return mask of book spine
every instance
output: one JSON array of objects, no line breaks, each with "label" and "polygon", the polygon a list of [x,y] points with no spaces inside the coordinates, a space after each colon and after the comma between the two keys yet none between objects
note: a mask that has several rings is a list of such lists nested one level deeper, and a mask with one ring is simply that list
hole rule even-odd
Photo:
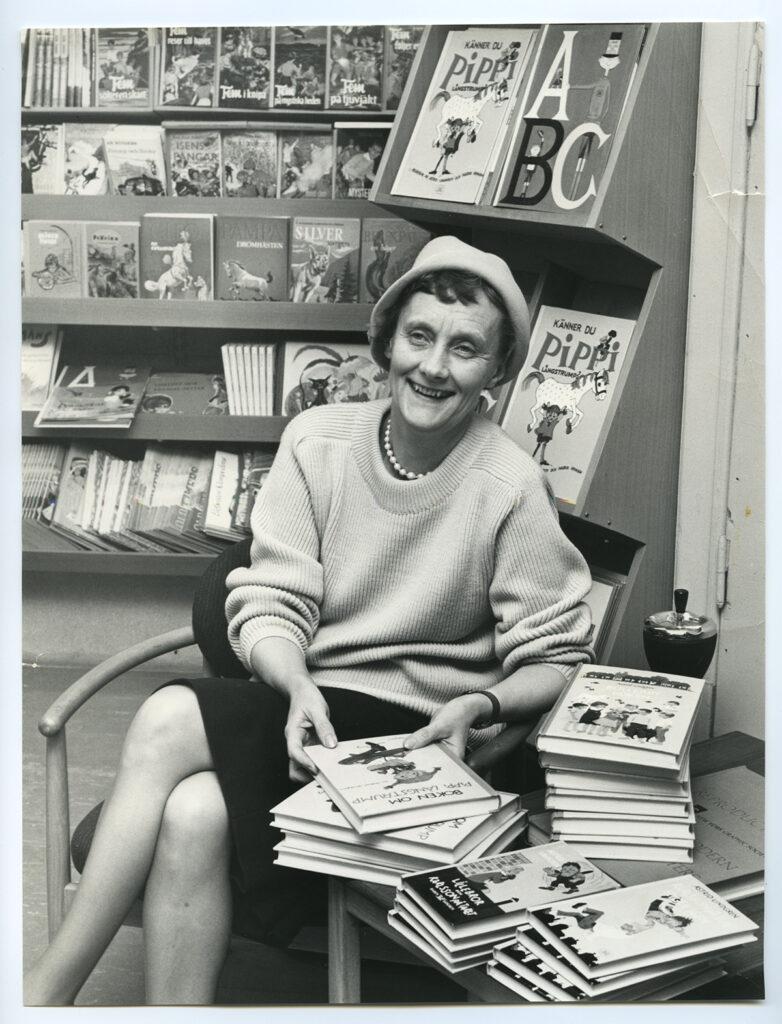
[{"label": "book spine", "polygon": [[34,29],[35,43],[34,47],[35,55],[34,80],[32,104],[33,107],[38,107],[42,105],[43,90],[43,71],[45,60],[45,30]]},{"label": "book spine", "polygon": [[52,49],[52,35],[51,30],[44,30],[44,40],[41,95],[41,105],[47,108],[51,103],[51,71]]},{"label": "book spine", "polygon": [[34,97],[37,34],[35,29],[28,29],[25,34],[26,57],[25,62],[25,71],[24,94],[23,104],[27,109],[33,105]]}]

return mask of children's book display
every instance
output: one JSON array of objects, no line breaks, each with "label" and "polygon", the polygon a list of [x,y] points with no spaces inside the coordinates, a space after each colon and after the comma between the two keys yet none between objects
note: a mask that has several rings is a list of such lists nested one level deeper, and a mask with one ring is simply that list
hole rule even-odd
[{"label": "children's book display", "polygon": [[379,122],[335,122],[334,127],[334,176],[332,194],[335,199],[359,198],[368,199],[387,142],[390,126]]},{"label": "children's book display", "polygon": [[397,110],[423,33],[423,26],[386,26],[385,39],[385,50],[383,67],[385,108],[389,110]]},{"label": "children's book display", "polygon": [[361,237],[360,219],[354,218],[294,217],[291,230],[289,296],[292,302],[321,303],[358,303],[359,285],[359,256]]},{"label": "children's book display", "polygon": [[87,294],[89,298],[139,298],[138,262],[139,244],[139,224],[135,222],[102,222],[87,222],[84,227],[86,258]]},{"label": "children's book display", "polygon": [[160,300],[210,300],[213,296],[214,225],[212,215],[204,213],[178,214],[144,214],[141,224],[141,276],[144,298]]},{"label": "children's book display", "polygon": [[26,411],[40,411],[58,375],[58,366],[63,330],[55,325],[39,325],[29,324],[23,326],[21,350],[21,410]]},{"label": "children's book display", "polygon": [[150,376],[141,404],[140,412],[158,415],[173,415],[204,416],[227,415],[229,411],[225,380],[220,374],[176,372],[178,373],[155,373]]},{"label": "children's book display", "polygon": [[382,25],[362,25],[358,26],[331,26],[328,35],[328,86],[326,106],[334,110],[380,110],[382,99],[382,77],[384,41],[384,29]]},{"label": "children's book display", "polygon": [[375,303],[388,287],[411,268],[419,252],[431,237],[430,233],[421,227],[399,218],[364,218],[362,222],[361,263],[359,301]]},{"label": "children's book display", "polygon": [[216,297],[221,300],[240,301],[287,301],[288,249],[288,219],[279,217],[220,217],[215,222]]},{"label": "children's book display", "polygon": [[327,28],[323,26],[276,26],[274,30],[274,91],[273,107],[283,109],[324,110],[326,87],[327,39]]},{"label": "children's book display", "polygon": [[158,102],[161,106],[186,107],[216,107],[216,93],[215,82],[217,47],[217,29],[213,27],[175,27],[164,29]]},{"label": "children's book display", "polygon": [[222,185],[223,195],[228,197],[253,198],[277,198],[279,169],[277,133],[267,130],[247,130],[222,133],[222,164],[223,172]]},{"label": "children's book display", "polygon": [[239,452],[216,451],[214,455],[206,505],[203,515],[197,520],[197,527],[210,536],[233,542],[243,539],[251,533],[250,520],[256,496],[268,476],[272,462],[272,455],[267,451],[246,449]]},{"label": "children's book display", "polygon": [[291,417],[312,406],[345,402],[367,401],[388,396],[388,373],[372,360],[365,345],[338,342],[330,345],[289,342],[284,345],[284,361],[282,383],[281,414]]},{"label": "children's book display", "polygon": [[149,368],[120,366],[92,365],[88,366],[63,366],[51,391],[35,419],[35,427],[71,429],[96,427],[119,429],[128,429],[139,407],[149,375]]},{"label": "children's book display", "polygon": [[210,130],[201,131],[167,131],[165,136],[167,151],[169,174],[169,194],[176,196],[216,197],[222,195],[222,164],[221,137],[219,132]]},{"label": "children's book display", "polygon": [[285,199],[332,198],[333,163],[334,159],[333,131],[284,131],[279,133],[279,173],[278,196]]},{"label": "children's book display", "polygon": [[272,51],[271,28],[264,26],[242,27],[224,27],[220,28],[220,39],[218,65],[217,105],[226,108],[268,109],[271,103]]},{"label": "children's book display", "polygon": [[156,196],[165,194],[167,180],[164,150],[164,130],[156,125],[115,125],[105,132],[103,139],[108,171],[109,191],[116,195]]},{"label": "children's book display", "polygon": [[104,142],[104,136],[112,131],[113,125],[74,123],[65,123],[63,127],[63,179],[62,188],[57,190],[65,195],[76,196],[90,196],[107,194],[109,187]]}]

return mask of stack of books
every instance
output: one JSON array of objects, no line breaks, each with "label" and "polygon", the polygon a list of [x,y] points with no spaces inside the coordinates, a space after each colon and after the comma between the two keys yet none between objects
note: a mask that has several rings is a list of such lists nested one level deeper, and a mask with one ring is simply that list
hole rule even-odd
[{"label": "stack of books", "polygon": [[248,416],[265,416],[274,414],[274,378],[275,346],[272,342],[266,344],[225,344],[221,349],[227,393],[228,410],[231,415]]},{"label": "stack of books", "polygon": [[579,851],[564,843],[558,843],[435,868],[405,876],[398,887],[388,919],[391,926],[411,943],[452,974],[489,962],[492,958],[494,946],[513,938],[516,928],[526,920],[528,908],[577,894],[581,897],[619,887],[617,882],[585,858]]},{"label": "stack of books", "polygon": [[719,954],[733,947],[755,941],[758,925],[690,874],[594,895],[585,900],[581,897],[530,910],[527,922],[517,930],[515,943],[497,946],[487,973],[530,1001],[574,1001],[586,998],[631,1000],[643,997],[666,998],[720,976]]},{"label": "stack of books", "polygon": [[694,817],[689,775],[689,750],[698,706],[704,685],[701,679],[600,666],[582,666],[541,726],[536,740],[542,766],[546,769],[546,808],[552,811],[551,836],[577,845],[587,856],[616,860],[653,860],[691,864],[694,840]]}]

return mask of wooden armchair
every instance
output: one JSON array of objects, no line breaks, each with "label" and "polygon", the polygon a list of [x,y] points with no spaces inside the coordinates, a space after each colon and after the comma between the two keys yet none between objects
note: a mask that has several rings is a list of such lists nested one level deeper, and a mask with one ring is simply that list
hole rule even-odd
[{"label": "wooden armchair", "polygon": [[[151,638],[131,646],[86,672],[57,698],[40,719],[38,727],[46,740],[46,869],[48,930],[50,940],[58,930],[77,883],[72,880],[71,872],[68,769],[66,738],[66,727],[72,716],[95,694],[125,673],[159,656],[197,643],[204,658],[205,673],[223,677],[247,677],[248,673],[238,660],[228,643],[224,624],[225,578],[232,569],[250,562],[250,538],[227,549],[215,558],[197,584],[193,605],[192,624]],[[512,725],[473,756],[471,765],[484,775],[502,761],[507,765],[510,755],[521,747],[532,725]],[[126,923],[140,924],[140,915],[132,912]]]}]

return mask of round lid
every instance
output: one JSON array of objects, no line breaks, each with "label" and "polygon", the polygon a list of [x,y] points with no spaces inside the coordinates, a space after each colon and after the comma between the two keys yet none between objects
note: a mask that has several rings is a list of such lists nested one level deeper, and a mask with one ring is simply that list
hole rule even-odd
[{"label": "round lid", "polygon": [[674,609],[658,612],[647,617],[644,621],[645,628],[657,633],[680,638],[689,637],[708,638],[714,636],[717,631],[716,624],[710,618],[688,612],[686,608],[689,595],[687,589],[676,589],[674,593]]}]

